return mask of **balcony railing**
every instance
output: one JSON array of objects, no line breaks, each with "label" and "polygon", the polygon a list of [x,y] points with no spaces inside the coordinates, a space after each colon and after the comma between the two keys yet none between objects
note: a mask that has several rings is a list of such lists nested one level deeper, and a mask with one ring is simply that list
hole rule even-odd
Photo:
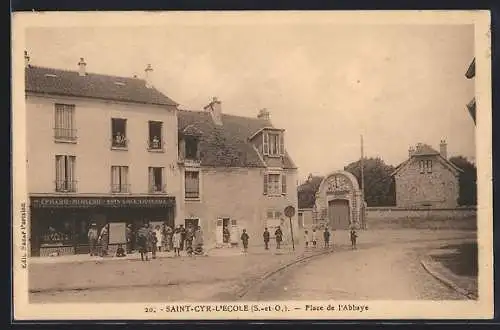
[{"label": "balcony railing", "polygon": [[64,128],[54,128],[54,139],[59,142],[76,142],[77,138],[77,134],[76,136],[77,131],[76,129]]},{"label": "balcony railing", "polygon": [[148,149],[149,151],[158,152],[163,152],[164,150],[164,141],[160,140],[156,140],[155,139],[151,140],[148,140],[147,145],[148,143]]},{"label": "balcony railing", "polygon": [[121,149],[123,150],[128,148],[128,145],[129,141],[126,137],[122,136],[115,136],[111,141],[111,148],[114,149]]},{"label": "balcony railing", "polygon": [[56,192],[65,192],[67,193],[72,192],[76,192],[77,188],[76,186],[77,182],[76,181],[68,180],[56,180],[55,183],[55,188]]},{"label": "balcony railing", "polygon": [[199,191],[185,191],[185,198],[188,199],[196,199],[200,198],[200,196]]},{"label": "balcony railing", "polygon": [[112,184],[111,187],[111,192],[114,193],[130,193],[131,189],[130,188],[130,184]]},{"label": "balcony railing", "polygon": [[166,185],[157,184],[159,185],[154,185],[149,187],[149,193],[166,193]]}]

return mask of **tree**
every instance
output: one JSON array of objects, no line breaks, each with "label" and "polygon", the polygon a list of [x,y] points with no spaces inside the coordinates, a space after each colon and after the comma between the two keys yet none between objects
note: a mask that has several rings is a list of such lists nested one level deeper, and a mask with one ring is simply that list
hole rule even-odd
[{"label": "tree", "polygon": [[[378,158],[364,158],[364,182],[365,200],[368,206],[395,206],[395,185],[394,180],[391,174],[395,169],[393,166],[385,164],[383,160],[377,157]],[[344,167],[345,170],[353,174],[357,179],[361,187],[361,162],[359,160]]]},{"label": "tree", "polygon": [[462,170],[459,177],[459,194],[458,205],[477,205],[477,170],[475,165],[466,158],[462,156],[454,156],[449,159],[449,161]]}]

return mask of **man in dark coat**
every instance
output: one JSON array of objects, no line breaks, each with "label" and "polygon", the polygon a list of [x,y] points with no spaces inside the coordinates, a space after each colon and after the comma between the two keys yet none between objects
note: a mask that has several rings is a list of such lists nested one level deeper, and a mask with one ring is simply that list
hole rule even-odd
[{"label": "man in dark coat", "polygon": [[265,245],[265,249],[268,250],[269,248],[270,233],[269,232],[267,227],[266,227],[263,234],[263,237]]},{"label": "man in dark coat", "polygon": [[280,249],[281,247],[281,243],[283,239],[283,231],[282,233],[281,229],[279,225],[275,232],[275,236],[277,247],[277,249]]}]

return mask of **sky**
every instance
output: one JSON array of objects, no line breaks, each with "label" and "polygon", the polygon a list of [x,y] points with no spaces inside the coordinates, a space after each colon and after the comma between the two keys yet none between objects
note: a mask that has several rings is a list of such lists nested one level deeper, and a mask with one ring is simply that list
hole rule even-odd
[{"label": "sky", "polygon": [[386,163],[396,166],[407,158],[409,145],[425,142],[438,150],[440,139],[447,139],[449,156],[460,155],[475,160],[475,126],[465,106],[474,96],[474,81],[466,79],[464,75],[474,55],[474,25],[388,25],[330,24],[323,22],[303,24],[260,24],[256,21],[252,24],[228,24],[126,27],[39,27],[26,29],[26,47],[33,65],[75,70],[80,57],[85,57],[88,72],[125,76],[142,75],[148,62],[153,65],[153,82],[156,88],[180,104],[183,109],[201,110],[215,95],[221,100],[223,113],[255,117],[261,108],[268,108],[273,126],[285,129],[286,147],[299,169],[299,178],[304,179],[309,173],[324,175],[339,169],[360,157],[360,136],[363,135],[365,157],[381,157]]}]

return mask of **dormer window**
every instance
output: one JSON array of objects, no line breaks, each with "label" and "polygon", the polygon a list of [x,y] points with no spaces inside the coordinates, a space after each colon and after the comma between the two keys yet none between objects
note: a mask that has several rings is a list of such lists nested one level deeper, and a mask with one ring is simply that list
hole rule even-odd
[{"label": "dormer window", "polygon": [[188,159],[193,160],[198,159],[198,138],[191,136],[186,136],[185,139],[185,158]]},{"label": "dormer window", "polygon": [[284,135],[282,131],[263,131],[263,154],[273,157],[278,157],[283,156],[285,151],[284,144]]}]

